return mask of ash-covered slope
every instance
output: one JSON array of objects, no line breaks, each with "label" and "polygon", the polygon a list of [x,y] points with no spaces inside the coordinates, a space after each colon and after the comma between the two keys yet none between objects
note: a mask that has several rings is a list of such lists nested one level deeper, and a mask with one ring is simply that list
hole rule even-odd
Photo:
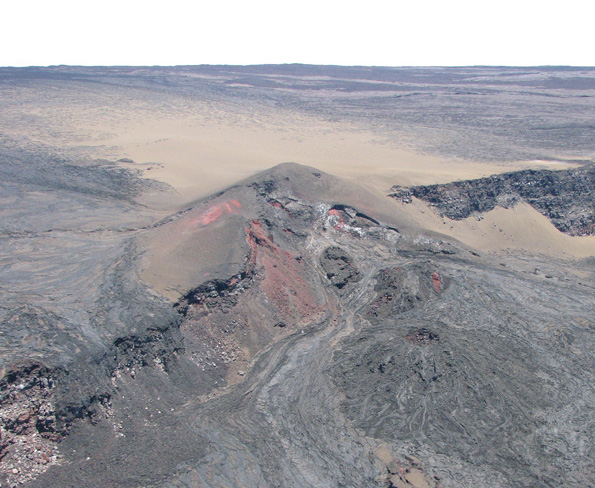
[{"label": "ash-covered slope", "polygon": [[[583,487],[593,484],[593,348],[594,300],[592,281],[567,273],[572,264],[549,263],[560,268],[559,280],[502,267],[442,237],[402,225],[390,212],[399,206],[312,168],[285,163],[167,218],[129,233],[126,251],[104,260],[107,271],[98,277],[98,293],[86,296],[92,315],[76,350],[77,329],[66,327],[64,344],[71,344],[70,356],[46,363],[41,352],[49,341],[21,350],[32,358],[27,365],[5,362],[2,405],[3,468],[8,482],[28,481],[27,486],[200,487],[204,486],[315,487]],[[51,443],[52,455],[28,480],[18,457],[40,437]],[[593,274],[592,263],[584,261],[581,272]],[[176,299],[169,302],[151,289]],[[30,322],[40,317],[31,309]],[[67,423],[62,412],[72,412]]]},{"label": "ash-covered slope", "polygon": [[455,220],[460,220],[475,214],[489,211],[498,206],[510,208],[520,201],[525,201],[550,220],[558,230],[573,236],[595,235],[595,164],[590,164],[580,167],[561,171],[539,170],[527,170],[501,174],[475,180],[457,181],[451,183],[407,188],[394,186],[390,195],[407,203],[412,196],[425,200],[437,208],[442,215]]}]

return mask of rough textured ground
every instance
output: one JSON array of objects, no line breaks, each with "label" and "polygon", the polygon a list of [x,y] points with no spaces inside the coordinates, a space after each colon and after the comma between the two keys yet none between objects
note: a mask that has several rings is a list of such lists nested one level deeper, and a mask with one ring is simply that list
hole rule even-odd
[{"label": "rough textured ground", "polygon": [[[543,255],[528,247],[500,252],[470,246],[426,228],[426,218],[437,210],[453,217],[473,209],[474,190],[485,196],[481,214],[488,221],[492,204],[511,204],[510,195],[550,211],[552,222],[575,224],[575,215],[592,215],[593,176],[589,167],[561,172],[525,172],[425,189],[437,201],[434,208],[415,197],[411,205],[307,166],[286,163],[238,182],[226,190],[183,206],[162,204],[175,196],[171,188],[141,176],[135,164],[89,158],[78,148],[53,148],[42,131],[17,138],[14,126],[2,144],[0,261],[0,486],[59,487],[417,487],[594,487],[594,409],[595,253]],[[591,92],[591,70],[372,70],[329,68],[325,75],[316,67],[261,67],[255,75],[250,68],[180,68],[177,75],[166,70],[93,69],[3,70],[4,91],[77,83],[101,86],[109,100],[111,85],[143,87],[156,98],[171,91],[208,99],[236,97],[248,105],[263,103],[264,79],[271,82],[273,103],[297,102],[312,111],[334,106],[336,117],[364,117],[367,106],[379,117],[386,97],[412,83],[428,95],[422,100],[467,98],[480,95],[457,91],[484,78],[519,100],[537,100],[510,88],[510,82],[555,100],[535,112],[536,119],[557,106],[556,117],[572,127],[546,144],[521,132],[511,137],[522,121],[497,119],[497,103],[486,105],[500,123],[489,140],[501,149],[510,140],[546,153],[554,146],[585,160],[592,147],[580,138],[591,130],[575,121],[589,116],[589,101],[570,94]],[[458,121],[466,127],[481,123],[438,105],[420,105],[420,117]],[[400,109],[386,107],[386,120],[406,121]],[[562,236],[589,249],[593,236]],[[328,102],[314,103],[333,82],[337,86]],[[502,95],[484,88],[486,100],[502,100]],[[542,226],[560,234],[546,218]],[[570,185],[579,173],[581,188]]]},{"label": "rough textured ground", "polygon": [[572,235],[595,235],[595,164],[590,164],[565,171],[529,170],[500,174],[477,180],[459,181],[443,185],[422,186],[409,188],[393,187],[391,196],[410,204],[412,195],[428,202],[439,210],[442,215],[454,220],[461,220],[473,215],[480,215],[493,209],[497,206],[508,208],[512,207],[520,201],[526,202],[548,218],[559,231]]}]

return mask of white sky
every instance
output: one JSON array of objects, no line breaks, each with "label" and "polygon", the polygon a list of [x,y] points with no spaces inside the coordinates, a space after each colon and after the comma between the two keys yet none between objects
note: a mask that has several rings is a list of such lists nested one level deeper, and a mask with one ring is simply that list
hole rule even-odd
[{"label": "white sky", "polygon": [[368,0],[351,3],[347,1],[303,0],[291,2],[263,0],[156,1],[118,0],[6,0],[0,8],[0,66],[57,65],[146,65],[291,63],[402,66],[447,65],[595,65],[595,1],[567,0],[563,3],[531,0],[441,0],[408,0],[402,1]]}]

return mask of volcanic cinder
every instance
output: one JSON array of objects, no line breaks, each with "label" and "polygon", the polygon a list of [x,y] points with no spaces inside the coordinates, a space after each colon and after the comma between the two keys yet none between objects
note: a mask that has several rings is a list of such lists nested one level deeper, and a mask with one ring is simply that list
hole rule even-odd
[{"label": "volcanic cinder", "polygon": [[0,486],[55,487],[420,487],[594,487],[594,376],[595,280],[594,175],[595,70],[590,68],[481,68],[433,69],[351,68],[290,65],[247,67],[109,68],[46,68],[0,69],[0,368]]}]

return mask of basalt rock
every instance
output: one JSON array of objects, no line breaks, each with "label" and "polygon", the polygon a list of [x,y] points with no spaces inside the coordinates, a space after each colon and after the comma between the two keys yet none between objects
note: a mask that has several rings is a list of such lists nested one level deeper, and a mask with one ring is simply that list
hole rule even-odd
[{"label": "basalt rock", "polygon": [[521,201],[526,202],[548,218],[559,231],[578,236],[595,234],[595,165],[590,164],[580,167],[561,171],[541,170],[527,170],[501,174],[475,180],[457,181],[447,184],[407,187],[393,187],[390,196],[406,203],[410,202],[412,196],[428,202],[438,210],[440,214],[454,220],[460,220],[473,215],[489,212],[497,206],[509,208]]},{"label": "basalt rock", "polygon": [[329,280],[337,289],[341,290],[350,283],[356,282],[361,279],[360,273],[353,263],[351,256],[342,249],[338,247],[328,247],[323,253],[321,257],[321,264]]},{"label": "basalt rock", "polygon": [[450,279],[429,262],[399,267],[383,269],[377,274],[375,289],[377,296],[368,306],[365,313],[365,317],[376,323],[399,314],[418,308],[433,297],[441,295],[449,285]]}]

